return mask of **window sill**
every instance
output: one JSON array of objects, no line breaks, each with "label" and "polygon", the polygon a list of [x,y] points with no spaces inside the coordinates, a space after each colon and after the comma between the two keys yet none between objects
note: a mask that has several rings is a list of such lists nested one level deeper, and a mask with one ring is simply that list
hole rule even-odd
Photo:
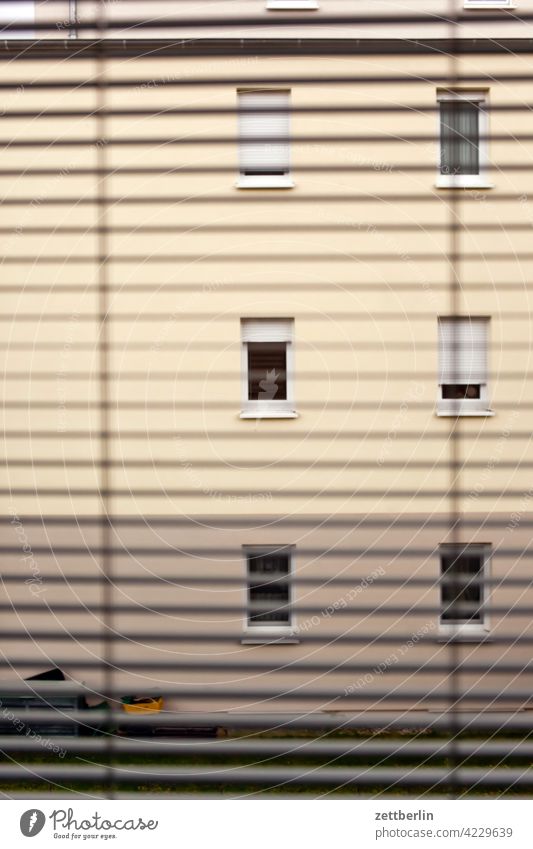
[{"label": "window sill", "polygon": [[244,645],[275,644],[299,644],[300,640],[296,635],[292,627],[280,625],[278,626],[264,626],[250,627],[246,628],[240,642]]},{"label": "window sill", "polygon": [[298,413],[293,410],[267,410],[263,411],[257,410],[243,410],[240,414],[240,419],[261,419],[268,418],[270,419],[287,418],[291,419],[298,418]]},{"label": "window sill", "polygon": [[470,411],[464,410],[437,410],[436,415],[438,417],[492,417],[495,415],[495,411],[491,410],[474,410]]},{"label": "window sill", "polygon": [[263,636],[251,637],[246,636],[240,639],[241,645],[300,645],[300,641],[297,637],[284,636],[282,635],[278,637],[272,636]]},{"label": "window sill", "polygon": [[457,642],[481,643],[489,641],[489,629],[484,625],[441,625],[439,627],[436,642],[440,643]]},{"label": "window sill", "polygon": [[477,644],[493,643],[493,639],[486,634],[484,637],[482,634],[473,635],[466,635],[468,634],[456,635],[451,634],[448,636],[442,635],[437,637],[435,641],[438,644],[460,643]]},{"label": "window sill", "polygon": [[240,176],[236,184],[236,188],[243,189],[287,189],[292,188],[296,185],[290,177],[266,176]]},{"label": "window sill", "polygon": [[268,10],[292,10],[296,11],[303,10],[316,10],[320,8],[317,0],[268,0],[268,1],[265,7]]},{"label": "window sill", "polygon": [[455,189],[453,188],[472,189],[494,189],[494,184],[489,183],[486,179],[473,177],[471,178],[464,176],[451,177],[447,176],[442,176],[437,178],[435,185],[436,188]]}]

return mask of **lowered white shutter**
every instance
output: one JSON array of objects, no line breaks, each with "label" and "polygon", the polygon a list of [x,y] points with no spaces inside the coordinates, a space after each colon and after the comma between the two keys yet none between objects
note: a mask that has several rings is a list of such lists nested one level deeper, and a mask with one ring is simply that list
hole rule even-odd
[{"label": "lowered white shutter", "polygon": [[35,37],[35,32],[26,27],[35,22],[35,9],[36,3],[32,0],[17,0],[17,2],[0,2],[0,26],[7,24],[21,24],[27,28],[21,30],[13,30],[2,32],[2,39],[31,38]]},{"label": "lowered white shutter", "polygon": [[[240,140],[239,163],[241,173],[252,172],[278,172],[287,173],[290,169],[290,153],[289,144],[290,122],[289,110],[290,102],[290,91],[253,90],[239,92],[239,136]],[[281,111],[264,112],[257,111],[258,109],[277,110]]]},{"label": "lowered white shutter", "polygon": [[440,318],[439,323],[439,384],[485,384],[488,380],[487,346],[488,340],[488,320],[477,318],[472,319],[466,318],[459,319],[447,318]]},{"label": "lowered white shutter", "polygon": [[288,342],[292,341],[293,335],[293,319],[274,319],[243,319],[241,323],[242,342]]}]

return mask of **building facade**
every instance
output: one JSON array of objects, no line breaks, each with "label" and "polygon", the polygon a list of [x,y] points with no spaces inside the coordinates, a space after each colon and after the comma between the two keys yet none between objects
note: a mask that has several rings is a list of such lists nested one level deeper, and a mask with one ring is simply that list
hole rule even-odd
[{"label": "building facade", "polygon": [[[27,4],[31,34],[15,29],[0,47],[3,151],[1,171],[2,301],[5,459],[2,619],[3,678],[24,677],[53,664],[97,691],[105,685],[104,659],[125,691],[176,690],[166,704],[179,710],[333,710],[435,710],[456,702],[459,681],[463,708],[526,708],[529,700],[531,523],[530,283],[532,226],[530,4],[428,4],[397,21],[394,2],[381,4],[382,25],[343,4],[273,3],[221,6],[216,15],[265,21],[204,28],[196,5],[188,4],[164,29],[120,25],[140,15],[136,3],[103,3],[108,23],[91,31],[97,4],[78,4],[73,20],[67,3]],[[171,4],[153,3],[153,21],[172,13]],[[286,23],[292,10],[307,23]]]}]

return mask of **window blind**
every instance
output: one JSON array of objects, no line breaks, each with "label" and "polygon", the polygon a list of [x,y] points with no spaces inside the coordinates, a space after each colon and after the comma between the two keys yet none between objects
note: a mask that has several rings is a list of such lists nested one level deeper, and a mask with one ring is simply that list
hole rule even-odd
[{"label": "window blind", "polygon": [[269,174],[276,173],[286,174],[290,169],[289,143],[290,123],[289,109],[290,103],[290,92],[287,90],[239,91],[239,162],[241,173]]},{"label": "window blind", "polygon": [[441,138],[441,173],[453,175],[477,175],[480,171],[479,142],[479,107],[477,103],[451,100],[440,102]]},{"label": "window blind", "polygon": [[264,318],[266,319],[242,319],[241,324],[242,342],[291,342],[293,337],[293,319],[271,318],[273,319]]},{"label": "window blind", "polygon": [[488,382],[488,364],[487,355],[488,333],[488,320],[480,318],[470,319],[441,318],[439,322],[439,384],[466,384],[475,383],[483,384]]},{"label": "window blind", "polygon": [[[18,0],[15,2],[0,2],[0,28],[7,24],[19,24],[26,25],[34,23],[35,19],[35,4],[34,0]],[[24,29],[20,30],[2,30],[2,39],[26,38],[30,38],[34,37],[34,32],[29,29]]]}]

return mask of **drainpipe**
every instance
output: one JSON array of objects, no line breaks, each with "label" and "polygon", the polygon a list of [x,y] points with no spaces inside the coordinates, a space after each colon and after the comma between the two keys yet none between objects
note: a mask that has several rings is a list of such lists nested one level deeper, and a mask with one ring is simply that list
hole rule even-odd
[{"label": "drainpipe", "polygon": [[69,0],[69,38],[77,38],[77,34],[78,35],[76,26],[77,22],[77,0]]}]

